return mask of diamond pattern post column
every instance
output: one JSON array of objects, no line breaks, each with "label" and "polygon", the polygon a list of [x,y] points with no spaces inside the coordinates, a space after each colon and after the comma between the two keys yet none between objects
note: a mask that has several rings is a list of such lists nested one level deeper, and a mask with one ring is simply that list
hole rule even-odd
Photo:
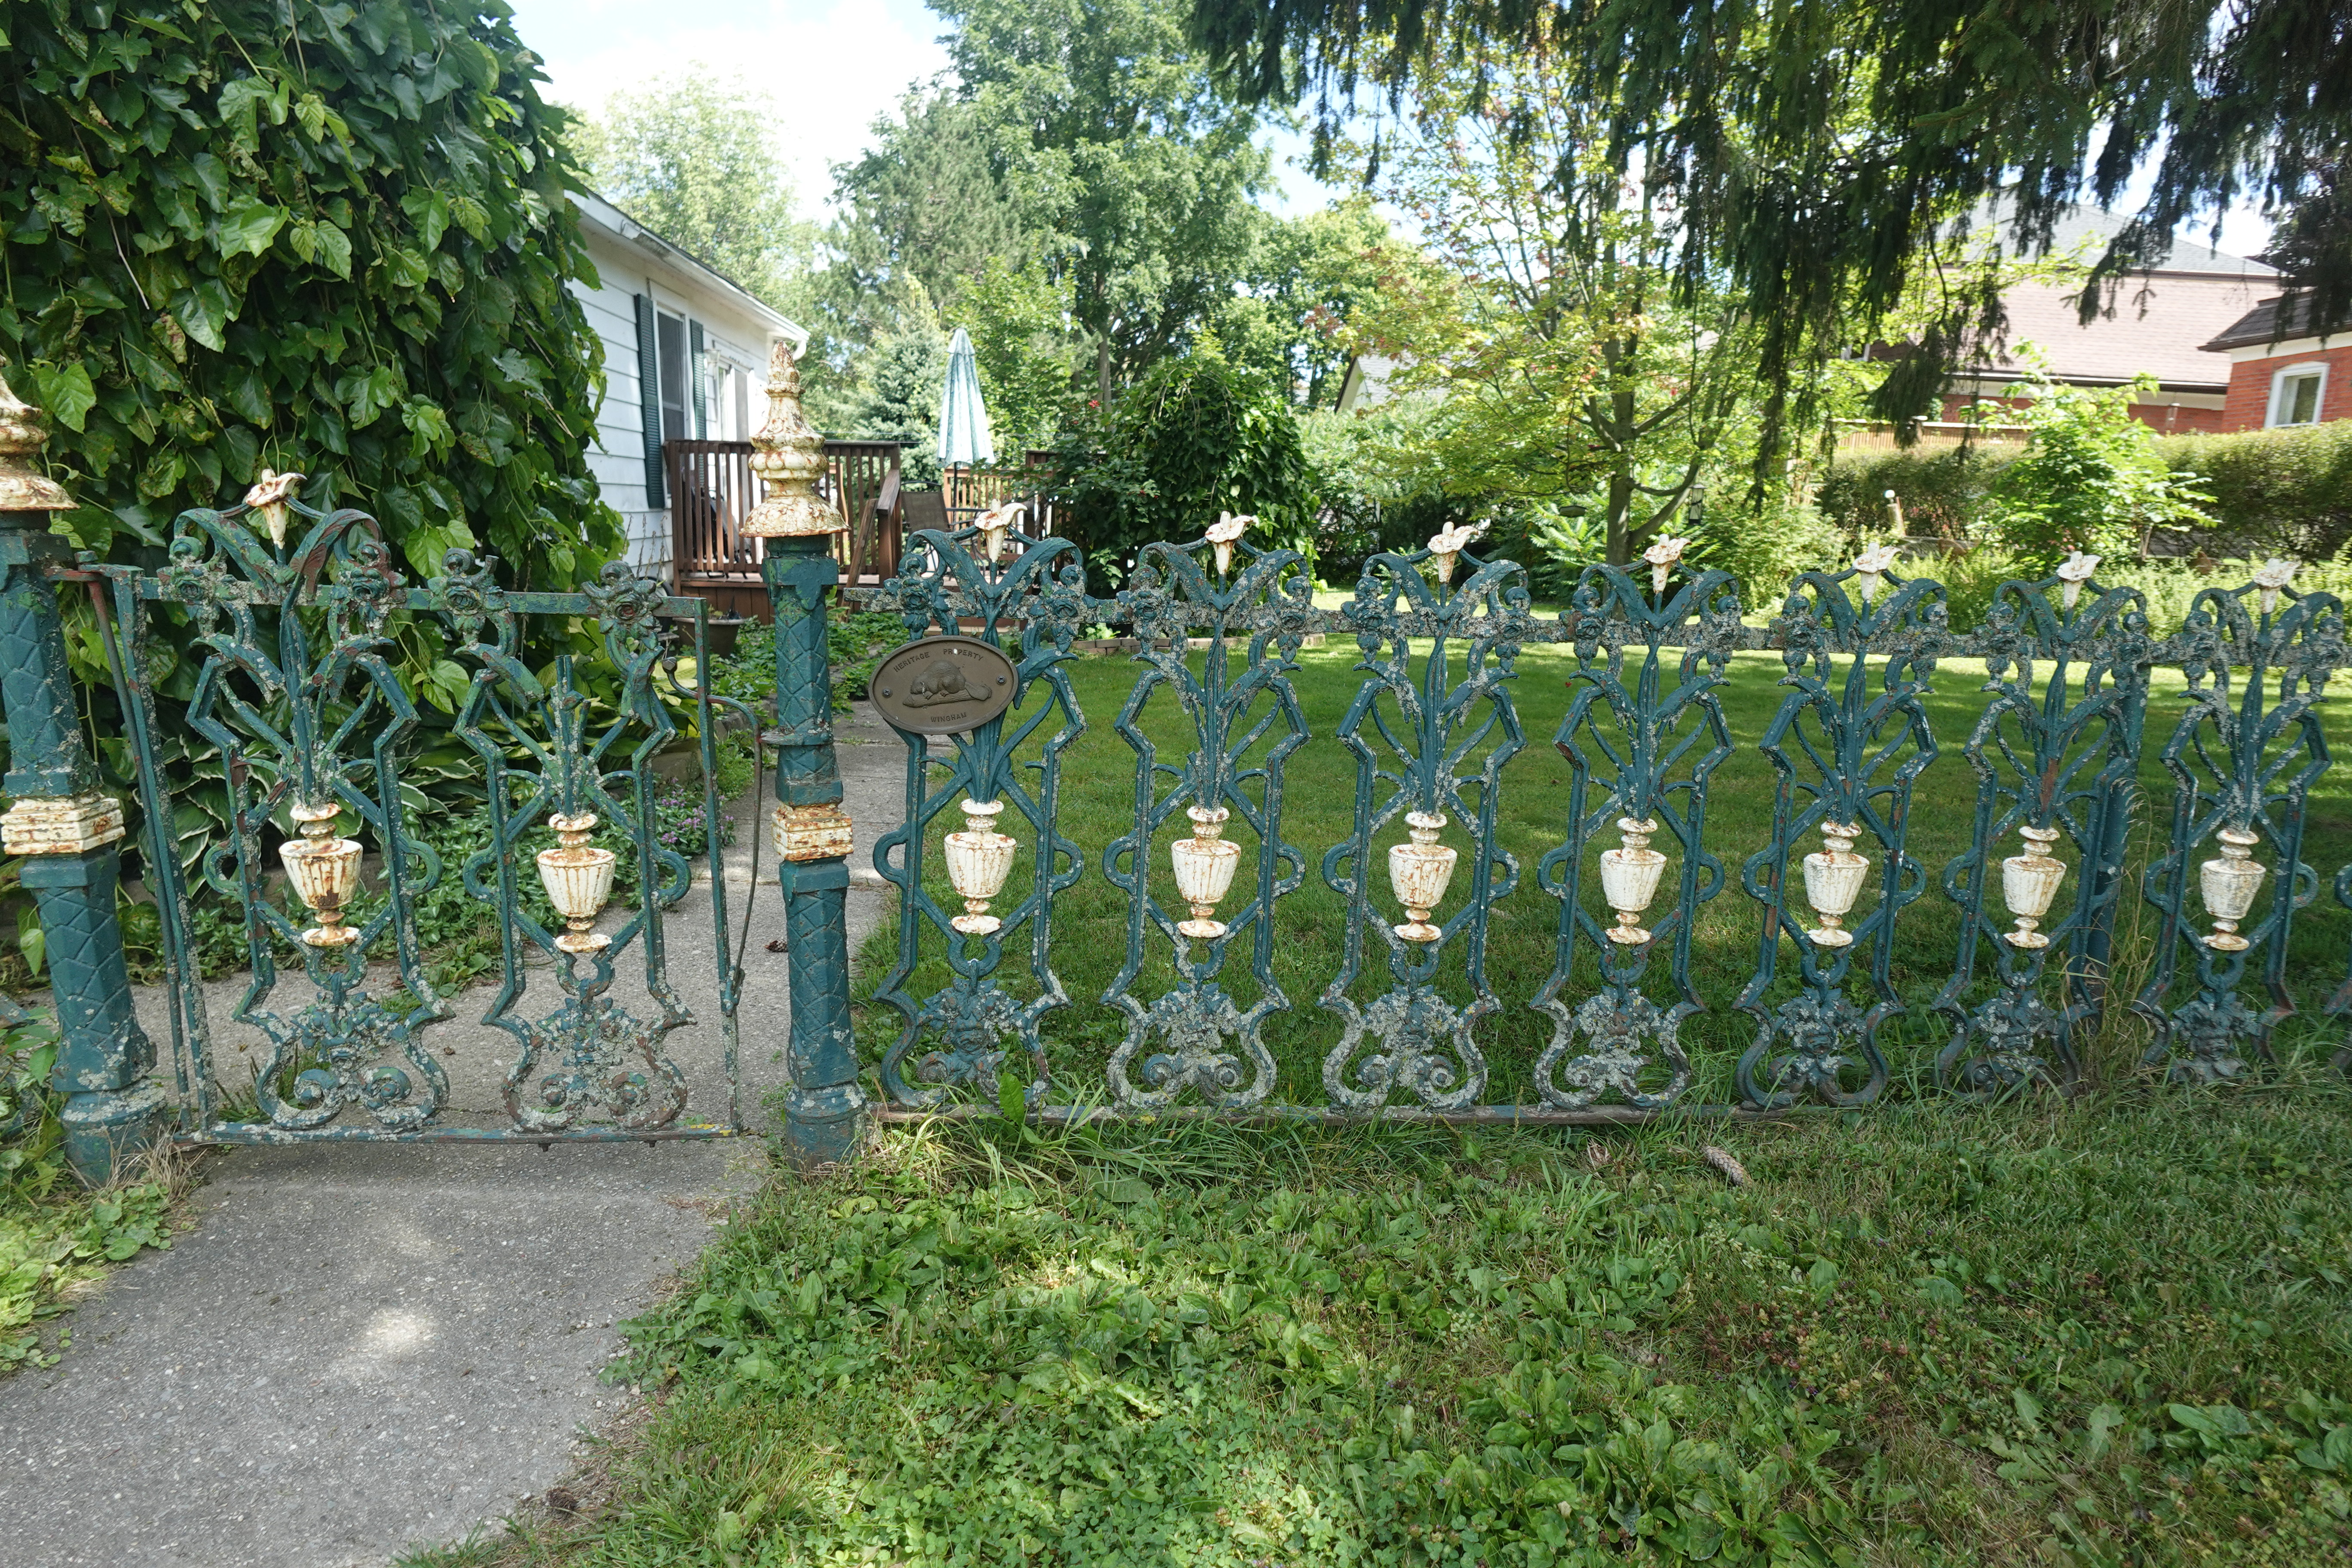
[{"label": "diamond pattern post column", "polygon": [[843,794],[831,731],[826,594],[839,581],[832,539],[847,527],[843,515],[814,486],[824,463],[821,440],[807,424],[799,406],[800,381],[789,345],[778,342],[771,358],[768,419],[753,438],[752,470],[767,484],[766,496],[745,521],[742,533],[763,541],[763,571],[773,610],[777,667],[776,728],[763,738],[777,750],[773,834],[786,915],[791,1016],[787,1058],[793,1080],[785,1106],[785,1132],[792,1158],[807,1167],[837,1162],[855,1153],[864,1101],[849,1009],[845,900],[852,824],[840,808]]},{"label": "diamond pattern post column", "polygon": [[26,858],[23,883],[35,893],[61,1039],[51,1083],[64,1097],[65,1148],[77,1175],[94,1186],[110,1179],[148,1143],[166,1104],[152,1075],[155,1050],[135,1019],[116,910],[122,817],[119,803],[97,793],[98,774],[83,745],[54,588],[44,570],[50,562],[69,560],[66,541],[49,531],[51,513],[72,509],[70,498],[32,467],[47,438],[40,419],[0,382],[0,706],[5,706],[13,764],[0,785],[14,802],[0,820],[0,849]]}]

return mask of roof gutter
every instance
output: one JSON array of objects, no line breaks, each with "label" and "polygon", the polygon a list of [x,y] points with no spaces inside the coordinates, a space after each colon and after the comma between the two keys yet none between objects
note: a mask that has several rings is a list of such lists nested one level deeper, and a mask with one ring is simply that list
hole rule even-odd
[{"label": "roof gutter", "polygon": [[793,339],[796,354],[805,350],[810,332],[726,276],[659,237],[602,197],[589,192],[574,191],[568,193],[583,221],[726,294],[767,326],[772,335]]}]

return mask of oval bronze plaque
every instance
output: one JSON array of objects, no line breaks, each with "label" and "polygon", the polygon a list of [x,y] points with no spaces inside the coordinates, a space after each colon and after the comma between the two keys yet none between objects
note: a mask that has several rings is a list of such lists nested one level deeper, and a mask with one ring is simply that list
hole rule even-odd
[{"label": "oval bronze plaque", "polygon": [[875,706],[887,721],[903,731],[930,735],[968,732],[1005,711],[1013,701],[1016,682],[1015,667],[1003,651],[977,638],[960,636],[934,636],[908,643],[885,657],[868,685]]}]

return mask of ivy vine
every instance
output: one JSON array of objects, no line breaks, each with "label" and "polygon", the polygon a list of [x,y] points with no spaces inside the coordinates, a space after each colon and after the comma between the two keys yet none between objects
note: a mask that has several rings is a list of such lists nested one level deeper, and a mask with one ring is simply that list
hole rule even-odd
[{"label": "ivy vine", "polygon": [[437,572],[448,548],[488,548],[521,585],[563,589],[588,579],[625,544],[617,516],[599,501],[586,462],[601,380],[601,349],[569,284],[593,277],[567,194],[578,178],[559,141],[564,112],[539,98],[540,71],[499,0],[318,4],[308,0],[0,0],[0,346],[19,392],[51,415],[50,469],[81,504],[58,524],[82,546],[124,561],[163,542],[178,510],[232,503],[263,467],[308,473],[305,500],[369,508],[419,576]]}]

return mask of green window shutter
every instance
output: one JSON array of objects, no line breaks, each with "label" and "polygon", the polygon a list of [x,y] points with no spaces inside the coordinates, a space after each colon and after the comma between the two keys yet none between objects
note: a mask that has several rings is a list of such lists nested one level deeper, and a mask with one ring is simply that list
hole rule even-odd
[{"label": "green window shutter", "polygon": [[647,509],[659,510],[667,505],[663,455],[662,418],[656,312],[650,295],[637,294],[635,298]]},{"label": "green window shutter", "polygon": [[709,426],[704,328],[698,321],[689,321],[689,372],[692,393],[693,428],[697,439],[709,439]]}]

